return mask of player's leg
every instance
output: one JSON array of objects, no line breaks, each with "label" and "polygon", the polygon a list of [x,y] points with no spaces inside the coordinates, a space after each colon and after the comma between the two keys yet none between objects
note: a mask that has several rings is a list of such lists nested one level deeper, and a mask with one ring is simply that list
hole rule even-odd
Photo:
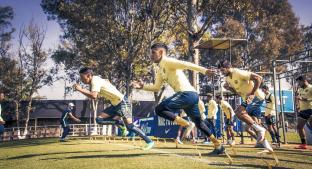
[{"label": "player's leg", "polygon": [[65,140],[65,139],[69,133],[70,129],[69,126],[63,126],[63,131],[62,135],[60,139],[61,142],[64,142]]},{"label": "player's leg", "polygon": [[306,137],[304,129],[304,127],[307,121],[305,118],[307,117],[303,116],[303,113],[301,112],[300,111],[297,123],[297,129],[301,140],[301,144],[297,147],[295,148],[300,149],[307,149],[306,141]]},{"label": "player's leg", "polygon": [[183,127],[181,126],[180,125],[177,133],[176,141],[180,144],[184,144],[183,143],[181,140],[182,133]]}]

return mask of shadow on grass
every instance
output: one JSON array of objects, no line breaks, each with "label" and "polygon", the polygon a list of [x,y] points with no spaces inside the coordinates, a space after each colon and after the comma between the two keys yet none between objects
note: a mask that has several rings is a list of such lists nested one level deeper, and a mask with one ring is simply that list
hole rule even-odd
[{"label": "shadow on grass", "polygon": [[84,159],[101,158],[129,158],[138,157],[154,155],[164,155],[164,153],[139,153],[137,154],[109,154],[93,155],[87,155],[79,156],[75,156],[60,158],[46,158],[41,160],[52,160],[69,159]]},{"label": "shadow on grass", "polygon": [[[249,167],[254,168],[258,168],[265,169],[269,168],[267,166],[252,164],[231,164],[233,165],[224,164],[220,163],[222,164],[217,163],[219,164],[209,164],[211,165],[219,167],[226,167],[233,168],[231,167],[245,168]],[[277,169],[290,169],[292,168],[282,167],[277,167],[279,166],[275,167],[275,166],[272,168]]]},{"label": "shadow on grass", "polygon": [[0,143],[0,148],[9,148],[26,147],[33,146],[44,145],[56,143],[59,141],[57,139],[45,138],[40,139],[42,138],[39,139],[33,139],[21,140],[17,140],[6,142],[4,142]]},{"label": "shadow on grass", "polygon": [[40,156],[53,155],[71,154],[87,153],[91,153],[108,152],[114,152],[123,151],[134,150],[132,149],[125,149],[121,150],[115,150],[99,151],[83,151],[67,152],[63,152],[47,153],[43,153],[33,154],[29,154],[18,156],[11,157],[4,159],[1,160],[9,160],[22,159],[36,157]]}]

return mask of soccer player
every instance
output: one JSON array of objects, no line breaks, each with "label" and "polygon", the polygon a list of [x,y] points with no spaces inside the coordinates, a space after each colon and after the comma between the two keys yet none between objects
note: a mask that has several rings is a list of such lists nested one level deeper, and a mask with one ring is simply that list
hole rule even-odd
[{"label": "soccer player", "polygon": [[227,101],[223,100],[221,96],[217,96],[216,98],[216,102],[220,105],[221,111],[223,112],[226,119],[225,124],[226,124],[227,140],[228,138],[227,144],[230,145],[235,145],[235,136],[233,128],[234,124],[234,116],[235,114],[233,109],[229,103]]},{"label": "soccer player", "polygon": [[162,101],[155,109],[156,114],[159,116],[174,122],[181,126],[190,126],[189,122],[178,116],[175,114],[182,108],[195,124],[197,128],[201,130],[205,135],[209,137],[214,144],[214,149],[213,153],[218,154],[224,153],[225,149],[215,137],[205,123],[201,116],[199,108],[199,96],[196,90],[190,83],[183,70],[191,70],[203,73],[204,74],[210,74],[214,73],[213,71],[202,67],[195,64],[183,61],[178,60],[173,58],[167,57],[168,48],[165,44],[161,43],[156,43],[151,46],[152,55],[151,53],[151,59],[158,65],[159,69],[157,72],[155,82],[154,84],[145,84],[141,81],[135,81],[131,84],[134,88],[146,90],[155,92],[160,90],[162,86],[165,82],[169,84],[173,89],[176,93],[172,96]]},{"label": "soccer player", "polygon": [[[215,136],[216,136],[215,121],[216,123],[217,115],[216,117],[218,110],[218,106],[215,100],[213,100],[213,95],[210,93],[208,93],[207,96],[207,109],[208,107],[207,114],[207,118],[205,120],[206,124]],[[210,143],[207,137],[206,140],[204,143],[204,144],[208,144]]]},{"label": "soccer player", "polygon": [[264,84],[261,88],[262,90],[265,94],[265,100],[266,104],[265,113],[265,123],[267,124],[269,133],[270,133],[272,139],[272,143],[279,143],[280,141],[279,133],[278,132],[276,125],[276,118],[275,103],[275,99],[273,94],[269,92],[269,87],[265,85]]},{"label": "soccer player", "polygon": [[[2,140],[2,135],[4,132],[4,126],[5,122],[2,117],[1,115],[2,111],[1,102],[0,105],[0,135]],[[0,92],[0,102],[4,100],[4,93],[2,92]]]},{"label": "soccer player", "polygon": [[312,86],[307,80],[305,76],[299,76],[296,80],[299,86],[299,89],[298,89],[296,98],[299,102],[299,111],[298,118],[297,127],[301,140],[301,144],[297,147],[295,148],[300,149],[307,149],[306,139],[306,135],[304,129],[304,127],[307,122],[312,115]]},{"label": "soccer player", "polygon": [[111,106],[105,109],[96,119],[97,123],[102,124],[115,124],[120,126],[125,125],[128,130],[133,132],[138,135],[147,143],[142,149],[147,150],[151,149],[154,145],[154,142],[148,137],[146,135],[143,131],[134,125],[132,121],[132,110],[131,105],[126,97],[113,85],[112,85],[108,79],[102,79],[101,77],[93,75],[93,71],[89,68],[85,67],[87,68],[83,68],[79,71],[81,80],[83,83],[91,86],[91,91],[82,88],[79,84],[76,84],[72,87],[89,98],[95,99],[99,97],[103,97],[111,102]]},{"label": "soccer player", "polygon": [[74,111],[74,106],[76,106],[72,103],[69,103],[68,106],[68,108],[62,113],[61,120],[60,122],[63,129],[63,131],[62,135],[60,139],[60,142],[66,142],[65,137],[66,139],[66,137],[69,133],[70,130],[68,120],[70,118],[79,123],[80,121],[81,123],[81,120],[75,117],[72,113],[73,109]]},{"label": "soccer player", "polygon": [[254,106],[262,106],[258,104],[259,100],[264,100],[265,94],[259,89],[262,79],[262,77],[254,73],[247,71],[238,69],[232,67],[229,61],[223,59],[218,65],[219,69],[225,77],[226,82],[223,87],[237,94],[242,97],[243,101],[241,105],[236,108],[234,112],[238,118],[254,129],[257,133],[257,142],[262,143],[265,148],[270,152],[274,152],[270,144],[265,138],[265,133],[266,129],[261,126],[253,120],[246,110],[247,105],[246,100],[252,100]]}]

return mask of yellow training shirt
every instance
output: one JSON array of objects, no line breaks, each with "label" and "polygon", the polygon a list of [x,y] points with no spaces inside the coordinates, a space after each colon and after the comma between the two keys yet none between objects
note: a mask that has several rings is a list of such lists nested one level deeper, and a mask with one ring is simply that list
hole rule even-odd
[{"label": "yellow training shirt", "polygon": [[[242,70],[236,68],[232,68],[232,77],[228,76],[226,77],[226,81],[237,93],[237,94],[241,96],[244,101],[246,101],[247,97],[247,93],[248,95],[252,90],[254,86],[254,84],[252,80],[250,80],[251,75],[252,73],[248,71]],[[255,93],[255,96],[259,98],[260,100],[264,100],[265,96],[265,94],[261,91],[258,88]]]},{"label": "yellow training shirt", "polygon": [[302,111],[310,109],[312,109],[312,85],[310,84],[305,88],[299,88],[298,91],[299,96],[303,98],[308,100],[309,101],[304,101],[300,100],[299,103],[299,110]]},{"label": "yellow training shirt", "polygon": [[117,90],[115,86],[110,83],[108,79],[102,79],[101,77],[97,76],[93,76],[91,82],[91,92],[98,92],[99,96],[110,101],[112,105],[117,105],[123,100],[124,96],[119,90]]},{"label": "yellow training shirt", "polygon": [[225,100],[221,100],[221,102],[220,107],[222,111],[226,117],[228,119],[232,119],[235,114],[233,109],[230,104],[226,101]]},{"label": "yellow training shirt", "polygon": [[[275,106],[275,98],[273,94],[272,93],[268,93],[265,97],[266,102],[265,115],[265,116],[272,115],[276,115]],[[268,99],[270,102],[267,102]]]},{"label": "yellow training shirt", "polygon": [[195,88],[191,85],[188,79],[184,73],[183,70],[190,70],[199,72],[203,74],[205,74],[207,70],[206,68],[197,65],[189,62],[182,61],[172,58],[166,57],[162,57],[162,58],[158,66],[159,66],[159,70],[158,70],[156,75],[155,84],[144,84],[143,89],[145,90],[152,91],[156,92],[159,91],[165,82],[169,84],[174,90],[175,92],[194,91],[196,92]]},{"label": "yellow training shirt", "polygon": [[214,119],[218,118],[216,116],[218,110],[218,106],[216,102],[212,99],[208,102],[208,117],[206,118],[210,119]]}]

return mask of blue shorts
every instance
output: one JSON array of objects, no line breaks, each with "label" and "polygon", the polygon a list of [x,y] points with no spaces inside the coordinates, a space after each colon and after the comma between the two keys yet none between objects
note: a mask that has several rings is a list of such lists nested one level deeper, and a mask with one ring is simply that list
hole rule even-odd
[{"label": "blue shorts", "polygon": [[168,98],[161,102],[158,106],[160,106],[167,110],[171,112],[179,112],[180,109],[183,109],[188,116],[192,119],[194,117],[201,117],[200,114],[198,105],[199,97],[198,93],[193,91],[186,91],[182,92],[178,92],[176,93],[172,96]]},{"label": "blue shorts", "polygon": [[260,100],[259,98],[255,97],[250,104],[245,103],[247,102],[242,102],[241,106],[245,107],[247,112],[249,115],[257,118],[261,118],[262,116],[261,107],[264,102],[264,100]]},{"label": "blue shorts", "polygon": [[105,109],[104,110],[103,112],[111,116],[111,117],[118,116],[125,118],[132,118],[132,109],[131,105],[128,100],[127,98],[124,98],[119,104],[115,106],[113,105],[110,106]]},{"label": "blue shorts", "polygon": [[308,120],[312,115],[312,109],[308,109],[306,110],[300,111],[298,115],[298,117],[303,118],[301,119]]},{"label": "blue shorts", "polygon": [[265,116],[265,121],[267,125],[272,125],[276,124],[276,116],[274,115],[270,115],[272,116]]}]

